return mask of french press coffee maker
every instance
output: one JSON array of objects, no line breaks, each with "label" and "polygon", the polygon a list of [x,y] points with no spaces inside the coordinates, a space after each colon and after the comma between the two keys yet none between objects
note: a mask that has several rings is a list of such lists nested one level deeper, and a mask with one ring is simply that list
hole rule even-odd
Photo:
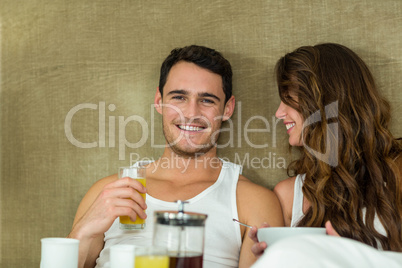
[{"label": "french press coffee maker", "polygon": [[177,200],[179,208],[178,211],[154,211],[154,218],[155,222],[154,227],[153,246],[165,247],[167,249],[170,261],[170,268],[201,268],[203,263],[204,241],[204,231],[207,215],[203,214],[188,212],[184,212],[184,204],[189,202]]}]

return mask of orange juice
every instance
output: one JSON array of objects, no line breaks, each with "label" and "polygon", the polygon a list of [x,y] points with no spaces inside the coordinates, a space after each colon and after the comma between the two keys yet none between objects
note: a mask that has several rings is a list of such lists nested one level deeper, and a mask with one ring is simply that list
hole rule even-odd
[{"label": "orange juice", "polygon": [[169,258],[166,254],[165,256],[161,255],[144,255],[140,256],[136,256],[135,259],[135,268],[150,268],[148,267],[157,268],[169,268]]},{"label": "orange juice", "polygon": [[[143,219],[137,216],[136,220],[134,221],[131,220],[129,216],[120,216],[120,223],[123,224],[141,225],[144,225],[145,223],[145,219]],[[145,187],[146,187],[146,178],[135,178]],[[146,194],[144,194],[140,193],[140,194],[144,199],[145,201],[146,197]],[[140,229],[142,228],[137,228]]]}]

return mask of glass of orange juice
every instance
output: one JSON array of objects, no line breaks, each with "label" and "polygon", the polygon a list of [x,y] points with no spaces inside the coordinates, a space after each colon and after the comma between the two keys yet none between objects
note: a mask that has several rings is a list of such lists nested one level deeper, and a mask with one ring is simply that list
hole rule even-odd
[{"label": "glass of orange juice", "polygon": [[148,267],[157,268],[169,268],[169,259],[166,248],[154,246],[149,246],[151,247],[136,247],[135,250],[135,268],[150,268]]},{"label": "glass of orange juice", "polygon": [[[146,186],[146,169],[144,165],[133,165],[135,166],[125,167],[120,167],[119,170],[119,174],[118,172],[119,179],[127,177],[138,180],[145,188]],[[129,216],[120,216],[120,229],[129,230],[144,229],[145,227],[145,219],[143,219],[137,216],[136,220],[132,221]],[[146,194],[144,194],[140,193],[140,194],[146,201]]]}]

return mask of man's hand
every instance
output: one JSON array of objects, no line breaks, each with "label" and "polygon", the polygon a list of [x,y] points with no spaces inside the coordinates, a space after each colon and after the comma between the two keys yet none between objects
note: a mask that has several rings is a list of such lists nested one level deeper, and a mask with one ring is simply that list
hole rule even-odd
[{"label": "man's hand", "polygon": [[104,234],[110,227],[118,216],[129,216],[133,221],[138,216],[145,219],[146,215],[144,211],[147,207],[145,201],[139,193],[146,193],[145,187],[138,181],[127,177],[122,179],[114,179],[118,176],[111,176],[101,180],[94,184],[84,197],[79,206],[72,229],[68,237],[75,238],[80,240],[79,255],[79,263],[78,267],[94,267],[96,259],[103,247],[104,243]]},{"label": "man's hand", "polygon": [[145,187],[136,180],[125,177],[127,178],[120,179],[106,185],[89,208],[77,223],[84,229],[87,235],[91,234],[94,236],[100,234],[102,234],[107,231],[118,216],[129,216],[131,220],[135,220],[138,215],[141,218],[146,218],[146,215],[144,211],[147,207],[145,201],[138,192],[145,193],[146,191]]}]

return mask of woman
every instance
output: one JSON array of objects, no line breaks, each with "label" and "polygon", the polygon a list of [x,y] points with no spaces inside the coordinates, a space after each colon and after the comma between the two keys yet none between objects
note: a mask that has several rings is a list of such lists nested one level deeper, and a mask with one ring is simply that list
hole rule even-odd
[{"label": "woman", "polygon": [[[379,249],[402,252],[402,155],[402,145],[400,140],[395,139],[388,129],[390,118],[390,105],[378,93],[372,74],[361,58],[348,48],[338,44],[327,43],[314,46],[301,47],[281,58],[276,65],[276,75],[281,102],[276,114],[278,118],[283,119],[286,126],[290,145],[297,146],[300,151],[300,158],[288,166],[288,172],[292,177],[278,183],[274,190],[280,199],[286,226],[321,227],[326,225],[328,233],[350,238]],[[265,242],[259,243],[256,237],[257,229],[253,228],[249,236],[256,242],[252,249],[255,255],[261,255],[266,246]]]}]

